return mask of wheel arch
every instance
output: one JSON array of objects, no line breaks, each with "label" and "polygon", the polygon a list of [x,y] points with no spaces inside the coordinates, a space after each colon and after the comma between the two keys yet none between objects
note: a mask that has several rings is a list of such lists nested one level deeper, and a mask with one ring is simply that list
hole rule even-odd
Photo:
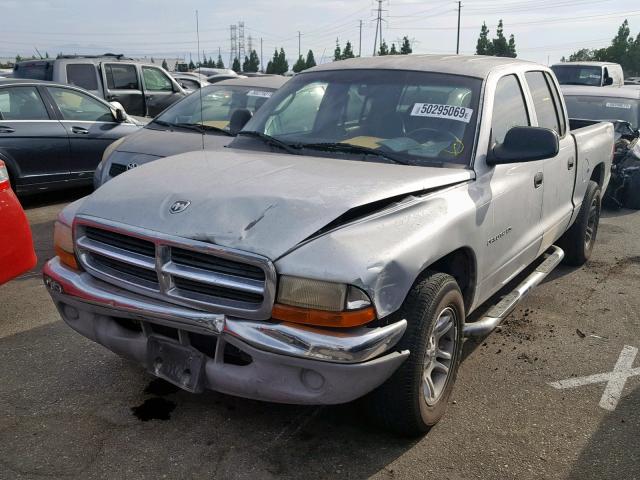
[{"label": "wheel arch", "polygon": [[594,167],[591,175],[590,180],[595,181],[602,189],[606,177],[605,170],[605,166],[603,162],[601,162]]},{"label": "wheel arch", "polygon": [[422,270],[418,276],[419,279],[428,271],[434,271],[451,275],[456,281],[462,293],[466,310],[468,313],[473,303],[477,284],[477,259],[473,250],[469,247],[461,247],[438,259]]}]

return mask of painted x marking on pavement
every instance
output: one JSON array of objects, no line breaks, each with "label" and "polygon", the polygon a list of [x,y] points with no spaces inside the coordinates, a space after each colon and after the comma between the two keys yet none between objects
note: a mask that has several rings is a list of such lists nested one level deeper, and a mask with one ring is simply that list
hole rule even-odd
[{"label": "painted x marking on pavement", "polygon": [[599,406],[604,409],[611,411],[615,410],[619,401],[625,386],[627,379],[634,376],[640,376],[640,367],[632,368],[633,364],[638,352],[637,348],[625,345],[612,372],[596,374],[588,376],[572,378],[555,382],[548,384],[557,389],[569,389],[593,384],[606,383],[606,386],[600,401]]}]

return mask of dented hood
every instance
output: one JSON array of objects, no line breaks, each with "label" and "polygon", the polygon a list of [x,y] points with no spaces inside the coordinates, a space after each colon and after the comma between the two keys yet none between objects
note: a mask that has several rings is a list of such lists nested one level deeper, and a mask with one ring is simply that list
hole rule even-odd
[{"label": "dented hood", "polygon": [[[225,149],[220,152],[192,152],[146,164],[114,179],[89,196],[78,209],[78,213],[157,231],[252,252],[275,259],[316,232],[352,209],[390,198],[446,186],[472,179],[474,174],[471,170],[396,165],[339,159]],[[170,207],[177,201],[191,202],[182,213],[170,214]]]}]

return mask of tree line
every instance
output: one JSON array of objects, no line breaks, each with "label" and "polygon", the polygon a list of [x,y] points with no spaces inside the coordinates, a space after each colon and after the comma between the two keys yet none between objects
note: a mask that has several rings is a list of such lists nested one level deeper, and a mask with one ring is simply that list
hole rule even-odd
[{"label": "tree line", "polygon": [[517,58],[515,39],[513,34],[510,35],[508,41],[504,34],[504,28],[502,19],[500,19],[496,31],[496,35],[493,39],[489,39],[489,35],[490,31],[484,21],[482,25],[476,47],[476,55],[482,55]]},{"label": "tree line", "polygon": [[640,32],[634,38],[631,34],[628,22],[626,18],[619,28],[617,34],[612,40],[610,45],[602,48],[592,49],[584,48],[576,51],[570,55],[568,59],[563,56],[561,61],[602,61],[618,63],[622,66],[624,73],[628,76],[640,76]]}]

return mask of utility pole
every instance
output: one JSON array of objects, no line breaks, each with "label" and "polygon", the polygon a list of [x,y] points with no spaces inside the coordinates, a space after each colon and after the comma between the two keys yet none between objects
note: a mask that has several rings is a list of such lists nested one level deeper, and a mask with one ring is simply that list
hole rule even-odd
[{"label": "utility pole", "polygon": [[458,11],[457,32],[457,41],[456,54],[459,54],[460,44],[460,33],[461,13],[461,1],[458,1]]},{"label": "utility pole", "polygon": [[263,39],[261,36],[260,41],[260,58],[261,72],[264,73],[263,51]]},{"label": "utility pole", "polygon": [[376,33],[374,39],[374,48],[373,55],[375,56],[377,52],[378,36],[379,34],[380,39],[379,43],[381,46],[383,41],[382,36],[382,22],[383,20],[382,15],[384,10],[382,8],[382,4],[384,0],[376,0],[378,4],[377,12],[376,25]]},{"label": "utility pole", "polygon": [[362,53],[362,29],[363,21],[361,20],[359,20],[359,55],[357,56],[361,57]]},{"label": "utility pole", "polygon": [[298,31],[298,51],[299,55],[298,58],[300,58],[301,54],[301,33],[302,32]]}]

